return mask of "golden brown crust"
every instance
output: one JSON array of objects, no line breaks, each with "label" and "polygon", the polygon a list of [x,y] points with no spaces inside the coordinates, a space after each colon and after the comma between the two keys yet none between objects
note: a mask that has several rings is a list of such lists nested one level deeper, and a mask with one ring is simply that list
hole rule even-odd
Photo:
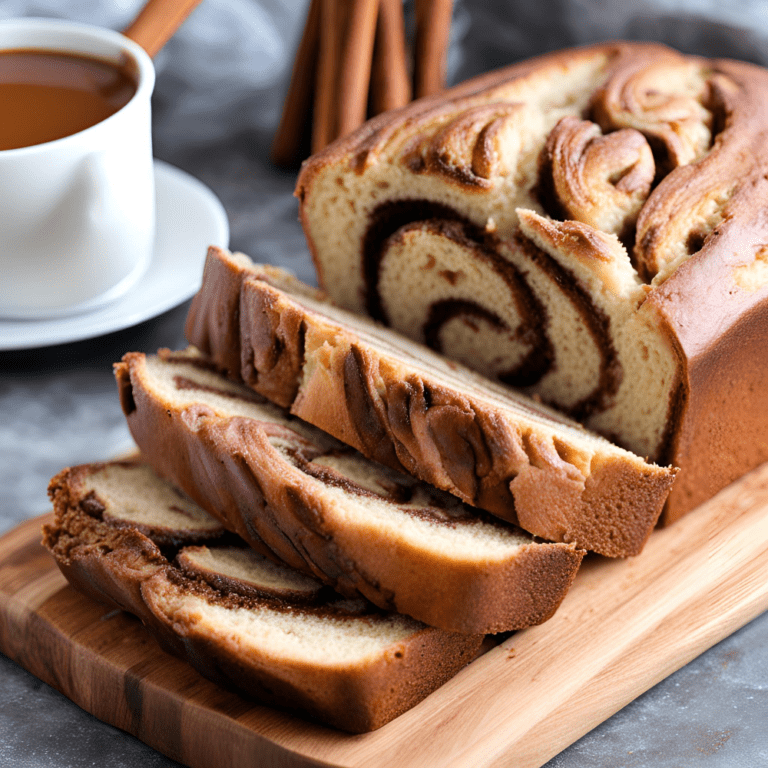
[{"label": "golden brown crust", "polygon": [[[233,600],[203,583],[190,580],[166,560],[156,545],[138,530],[118,529],[85,513],[78,505],[68,505],[79,494],[68,482],[92,470],[87,466],[61,472],[51,484],[57,516],[55,522],[44,529],[44,542],[71,584],[90,597],[136,614],[163,648],[193,665],[202,675],[261,702],[299,712],[346,731],[361,733],[374,730],[416,704],[473,659],[480,647],[483,637],[454,634],[414,624],[412,632],[362,663],[333,662],[333,649],[329,649],[330,663],[326,666],[296,658],[279,659],[253,649],[246,654],[234,639],[201,621],[191,621],[173,610],[173,604],[193,595],[215,605],[240,605],[239,598]],[[313,612],[313,607],[300,607],[299,611]],[[243,605],[257,605],[258,597]]]},{"label": "golden brown crust", "polygon": [[[768,286],[761,285],[751,291],[729,283],[738,270],[751,268],[758,260],[753,246],[748,250],[733,250],[731,258],[722,260],[713,256],[686,264],[650,297],[681,349],[686,362],[683,375],[684,393],[675,419],[677,427],[671,435],[669,454],[682,469],[661,519],[663,525],[671,524],[751,469],[768,460],[768,376],[765,353],[768,318]],[[722,233],[725,240],[741,239],[743,234],[731,229]]]},{"label": "golden brown crust", "polygon": [[[353,158],[352,162],[357,166],[363,166],[374,161],[375,155],[399,129],[413,130],[413,125],[433,119],[437,113],[456,113],[452,105],[462,99],[469,98],[514,79],[522,78],[547,70],[556,73],[561,66],[573,63],[574,59],[591,58],[596,55],[611,58],[617,55],[622,44],[597,45],[562,53],[546,54],[464,82],[443,92],[439,95],[420,99],[403,108],[385,113],[370,120],[354,132],[338,140],[321,152],[304,161],[297,183],[295,194],[302,203],[311,186],[314,175],[323,168],[342,160]],[[659,46],[647,46],[654,49]]]},{"label": "golden brown crust", "polygon": [[[666,59],[670,56],[675,63],[684,58],[662,45],[647,43],[629,43],[620,41],[582,47],[542,55],[466,81],[445,91],[440,95],[420,99],[402,108],[379,115],[348,135],[336,141],[327,148],[304,161],[297,183],[295,194],[300,200],[300,218],[304,213],[306,197],[310,193],[314,178],[319,171],[340,162],[350,162],[353,167],[362,168],[375,162],[378,155],[396,137],[400,140],[403,134],[418,135],[420,126],[427,126],[444,115],[459,117],[478,97],[487,102],[486,94],[511,82],[534,78],[549,79],[556,78],[564,71],[585,61],[604,60],[609,72],[619,72],[636,67],[649,59]],[[310,230],[305,227],[313,254]]]},{"label": "golden brown crust", "polygon": [[[269,284],[279,282],[256,268],[244,269],[240,313],[244,370],[243,377],[259,392],[263,378],[259,369],[245,370],[252,362],[246,353],[253,333],[262,345],[265,331],[273,334],[271,347],[292,358],[304,361],[299,379],[278,381],[268,378],[269,391],[280,385],[289,396],[296,392],[290,411],[381,463],[412,474],[547,539],[570,542],[614,557],[639,553],[653,527],[674,478],[674,472],[650,465],[604,443],[601,449],[618,456],[616,463],[595,459],[593,467],[578,465],[577,450],[566,460],[569,450],[567,432],[556,450],[549,437],[536,444],[535,429],[520,433],[520,427],[505,411],[431,379],[419,369],[360,340],[353,329],[302,306],[301,299]],[[515,407],[540,415],[546,411],[533,401],[515,400]],[[284,333],[286,328],[304,328],[302,335]],[[558,417],[546,410],[555,431]],[[203,292],[216,290],[215,286],[203,286]],[[230,258],[221,253],[210,258]]]},{"label": "golden brown crust", "polygon": [[567,544],[531,544],[522,551],[511,547],[495,560],[486,562],[445,551],[441,556],[416,536],[391,539],[385,530],[366,524],[366,516],[355,523],[341,519],[334,509],[338,502],[323,492],[323,477],[297,458],[293,463],[273,444],[272,437],[296,444],[296,452],[309,460],[328,451],[328,444],[313,445],[289,429],[250,418],[218,416],[202,403],[182,406],[158,394],[147,374],[144,355],[130,353],[120,368],[130,378],[134,408],[127,416],[129,427],[143,454],[158,471],[255,548],[317,578],[348,596],[362,595],[381,608],[395,610],[442,629],[470,634],[500,632],[541,623],[552,615],[570,587],[584,553]]},{"label": "golden brown crust", "polygon": [[[187,318],[185,330],[187,337],[197,339],[199,349],[212,358],[218,367],[230,375],[239,376],[240,363],[239,314],[239,287],[241,280],[239,271],[233,263],[213,258],[207,258],[204,269],[203,281],[212,287],[209,292],[197,292]],[[211,301],[211,297],[216,297],[216,301]]]}]

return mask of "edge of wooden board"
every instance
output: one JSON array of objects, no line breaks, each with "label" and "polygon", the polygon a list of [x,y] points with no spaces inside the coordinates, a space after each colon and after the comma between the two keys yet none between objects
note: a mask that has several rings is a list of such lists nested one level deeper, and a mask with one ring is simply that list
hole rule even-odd
[{"label": "edge of wooden board", "polygon": [[[162,653],[135,619],[93,603],[70,589],[38,541],[42,518],[26,522],[0,539],[0,645],[4,653],[99,718],[128,731],[165,754],[197,768],[252,765],[257,756],[262,766],[422,766],[427,746],[430,764],[475,767],[507,764],[512,756],[516,768],[537,768],[648,689],[768,608],[768,465],[763,465],[669,528],[655,531],[641,556],[621,561],[589,556],[558,613],[544,625],[519,632],[469,666],[416,707],[374,733],[353,737],[247,701],[206,681],[184,663]],[[116,694],[106,706],[90,694],[94,684],[113,686]]]}]

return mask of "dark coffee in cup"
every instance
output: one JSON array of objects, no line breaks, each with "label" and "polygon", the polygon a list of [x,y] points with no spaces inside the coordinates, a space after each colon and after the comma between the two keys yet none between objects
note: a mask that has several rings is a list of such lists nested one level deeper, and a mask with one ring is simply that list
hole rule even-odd
[{"label": "dark coffee in cup", "polygon": [[74,134],[100,122],[113,114],[127,104],[136,91],[137,86],[131,61],[120,67],[114,63],[71,53],[30,49],[0,50],[0,150],[14,149],[48,142]]}]

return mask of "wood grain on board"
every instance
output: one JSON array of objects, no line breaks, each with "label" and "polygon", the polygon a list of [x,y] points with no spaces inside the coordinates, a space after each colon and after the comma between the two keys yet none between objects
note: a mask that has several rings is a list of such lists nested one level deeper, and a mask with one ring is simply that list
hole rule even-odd
[{"label": "wood grain on board", "polygon": [[30,520],[0,538],[0,650],[97,717],[130,732],[164,754],[196,768],[268,766],[479,766],[508,765],[531,768],[541,765],[647,689],[768,608],[768,465],[764,465],[670,528],[654,532],[641,557],[620,561],[588,557],[561,609],[547,624],[517,633],[481,657],[412,710],[372,734],[350,736],[247,701],[203,679],[192,668],[161,651],[136,619],[87,600],[69,587],[39,542],[42,518]]}]

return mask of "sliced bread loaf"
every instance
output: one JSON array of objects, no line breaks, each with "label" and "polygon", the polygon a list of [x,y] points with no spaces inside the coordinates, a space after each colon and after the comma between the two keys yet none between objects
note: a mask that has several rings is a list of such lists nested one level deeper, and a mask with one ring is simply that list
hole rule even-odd
[{"label": "sliced bread loaf", "polygon": [[660,513],[675,474],[674,469],[655,466],[589,432],[571,420],[529,398],[490,381],[373,322],[340,309],[281,270],[255,265],[244,255],[230,255],[216,248],[210,250],[202,288],[192,304],[187,324],[187,337],[234,377],[378,462],[407,472],[550,541],[567,542],[614,557],[639,553]]},{"label": "sliced bread loaf", "polygon": [[395,610],[442,629],[471,634],[494,633],[541,623],[553,614],[569,588],[584,554],[571,544],[535,542],[530,535],[408,476],[375,463],[260,397],[250,389],[220,376],[211,363],[195,352],[174,353],[164,350],[154,357],[132,352],[115,369],[128,425],[146,460],[231,530],[260,550],[265,546],[285,562],[350,596],[362,595],[381,608]]},{"label": "sliced bread loaf", "polygon": [[297,184],[300,215],[322,287],[342,307],[364,313],[490,376],[523,388],[641,456],[682,468],[664,510],[663,522],[671,522],[768,458],[768,292],[766,200],[768,196],[768,70],[750,63],[688,56],[654,43],[614,42],[552,53],[485,75],[372,120],[305,162]]},{"label": "sliced bread loaf", "polygon": [[[345,731],[362,732],[376,729],[414,705],[466,665],[478,653],[483,637],[446,633],[397,614],[383,613],[364,600],[347,600],[308,577],[271,562],[242,544],[199,543],[202,520],[214,538],[222,533],[219,524],[139,462],[124,462],[76,467],[62,471],[51,481],[50,490],[56,513],[55,522],[44,529],[44,542],[72,586],[92,597],[136,614],[166,650],[188,661],[205,676],[267,704],[298,711]],[[172,546],[167,537],[156,539],[155,531],[172,532]],[[137,509],[142,514],[141,530],[134,525]]]}]

